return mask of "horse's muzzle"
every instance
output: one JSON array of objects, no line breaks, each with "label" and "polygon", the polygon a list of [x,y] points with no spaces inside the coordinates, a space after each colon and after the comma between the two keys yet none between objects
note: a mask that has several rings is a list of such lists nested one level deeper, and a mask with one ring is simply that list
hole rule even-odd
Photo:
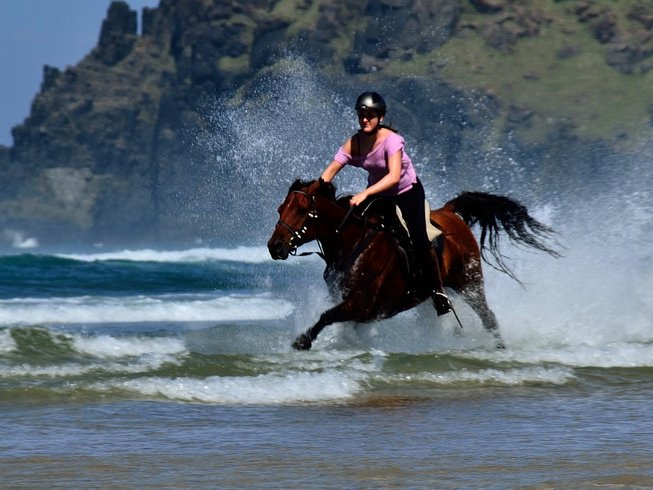
[{"label": "horse's muzzle", "polygon": [[268,248],[271,258],[275,260],[286,260],[288,257],[291,250],[287,242],[273,236],[268,242]]}]

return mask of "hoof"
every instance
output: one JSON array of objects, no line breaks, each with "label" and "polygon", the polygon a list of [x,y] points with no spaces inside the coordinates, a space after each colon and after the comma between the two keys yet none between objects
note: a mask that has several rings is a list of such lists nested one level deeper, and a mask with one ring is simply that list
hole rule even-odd
[{"label": "hoof", "polygon": [[446,314],[453,311],[453,309],[449,299],[445,294],[440,292],[437,292],[433,294],[432,300],[433,306],[435,309],[438,317]]},{"label": "hoof", "polygon": [[507,348],[506,347],[501,336],[497,333],[496,332],[494,333],[495,339],[495,346],[497,350],[504,350]]},{"label": "hoof", "polygon": [[311,339],[305,334],[303,334],[298,337],[292,345],[293,348],[297,350],[310,350],[312,345]]}]

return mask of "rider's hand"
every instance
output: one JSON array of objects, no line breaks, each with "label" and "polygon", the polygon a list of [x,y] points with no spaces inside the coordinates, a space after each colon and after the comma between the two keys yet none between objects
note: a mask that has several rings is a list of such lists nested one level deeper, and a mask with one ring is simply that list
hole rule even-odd
[{"label": "rider's hand", "polygon": [[353,196],[350,200],[350,205],[353,206],[357,206],[367,199],[368,195],[365,191],[362,192],[357,194]]}]

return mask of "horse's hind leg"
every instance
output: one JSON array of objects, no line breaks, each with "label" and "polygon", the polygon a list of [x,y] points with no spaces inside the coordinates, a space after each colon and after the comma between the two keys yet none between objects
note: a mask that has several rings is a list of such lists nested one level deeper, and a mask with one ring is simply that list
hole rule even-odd
[{"label": "horse's hind leg", "polygon": [[462,290],[461,294],[465,300],[472,308],[480,318],[485,329],[493,335],[495,339],[495,344],[498,349],[504,349],[505,345],[499,331],[499,325],[495,315],[488,305],[483,286],[483,282],[481,279],[479,282]]},{"label": "horse's hind leg", "polygon": [[318,321],[304,333],[297,337],[297,338],[292,345],[296,350],[308,350],[312,347],[312,342],[326,326],[334,323],[348,321],[353,319],[353,317],[350,303],[347,302],[343,302],[332,308],[323,312]]}]

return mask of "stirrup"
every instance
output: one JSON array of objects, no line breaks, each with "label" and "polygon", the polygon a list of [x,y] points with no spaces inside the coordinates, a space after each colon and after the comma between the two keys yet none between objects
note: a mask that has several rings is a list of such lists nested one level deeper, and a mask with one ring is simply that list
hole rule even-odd
[{"label": "stirrup", "polygon": [[433,307],[434,307],[436,311],[438,316],[442,316],[454,310],[449,299],[444,293],[440,292],[434,292],[432,296]]}]

